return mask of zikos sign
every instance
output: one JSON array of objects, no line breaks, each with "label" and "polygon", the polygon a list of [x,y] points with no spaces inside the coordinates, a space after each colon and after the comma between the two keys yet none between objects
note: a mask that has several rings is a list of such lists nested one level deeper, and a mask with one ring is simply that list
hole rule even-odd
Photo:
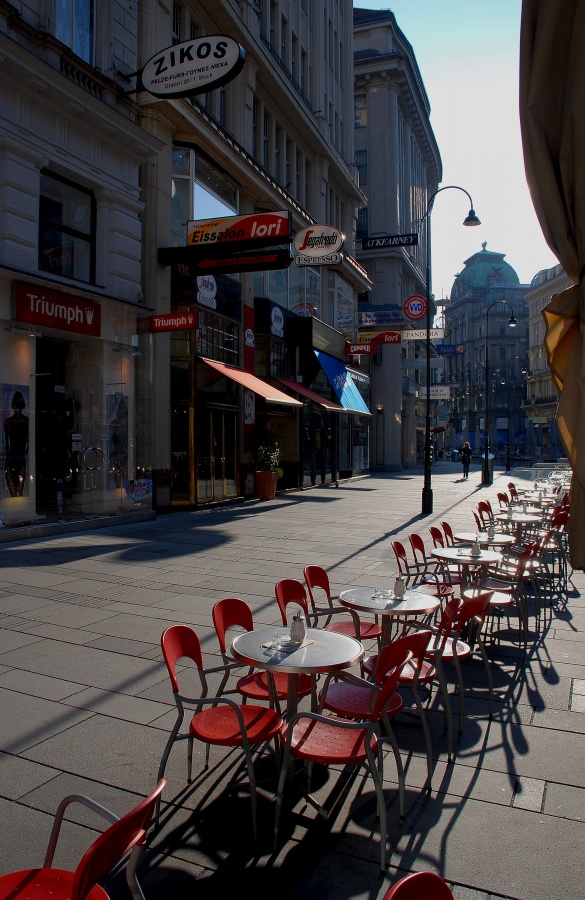
[{"label": "zikos sign", "polygon": [[93,302],[56,291],[18,282],[15,287],[15,318],[24,322],[52,327],[53,328],[95,336],[101,336],[101,306]]},{"label": "zikos sign", "polygon": [[140,73],[140,87],[154,96],[166,98],[171,97],[178,98],[195,95],[217,87],[233,79],[242,70],[245,59],[245,51],[234,39],[221,35],[212,35],[180,43],[162,50],[149,59]]}]

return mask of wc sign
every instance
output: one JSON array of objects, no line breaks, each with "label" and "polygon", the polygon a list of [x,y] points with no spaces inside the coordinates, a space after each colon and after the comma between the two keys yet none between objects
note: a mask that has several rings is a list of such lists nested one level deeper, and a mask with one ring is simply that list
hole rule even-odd
[{"label": "wc sign", "polygon": [[413,294],[406,299],[403,304],[403,312],[406,318],[413,320],[418,320],[423,318],[427,312],[427,299],[421,295]]}]

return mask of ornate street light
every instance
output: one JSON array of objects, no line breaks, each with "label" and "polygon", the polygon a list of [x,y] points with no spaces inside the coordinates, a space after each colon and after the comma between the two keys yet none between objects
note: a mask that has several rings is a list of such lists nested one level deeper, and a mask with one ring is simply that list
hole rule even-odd
[{"label": "ornate street light", "polygon": [[505,304],[511,310],[511,315],[508,323],[511,327],[515,327],[517,323],[512,306],[506,299],[499,299],[492,302],[486,309],[485,340],[485,412],[484,435],[484,455],[482,481],[483,485],[491,485],[493,482],[493,472],[489,465],[489,370],[488,347],[488,335],[489,313],[494,306],[501,304]]},{"label": "ornate street light", "polygon": [[[425,425],[424,468],[424,482],[422,494],[422,515],[433,513],[433,495],[431,481],[431,470],[433,449],[431,427],[431,399],[430,395],[431,379],[430,351],[431,347],[431,284],[430,261],[430,221],[428,221],[426,231],[426,354],[426,392]],[[420,223],[419,230],[430,217],[436,196],[442,191],[450,189],[456,189],[466,194],[470,202],[470,210],[463,223],[467,227],[481,225],[480,221],[475,213],[471,196],[464,188],[456,185],[447,185],[435,191],[431,196],[428,202],[426,211]]]}]

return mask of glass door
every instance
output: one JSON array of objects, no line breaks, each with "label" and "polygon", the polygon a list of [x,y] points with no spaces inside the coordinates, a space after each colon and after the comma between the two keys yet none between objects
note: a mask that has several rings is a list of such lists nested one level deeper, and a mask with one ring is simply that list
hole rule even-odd
[{"label": "glass door", "polygon": [[237,411],[203,409],[198,417],[196,440],[197,467],[197,502],[202,503],[227,499],[238,496],[237,457]]}]

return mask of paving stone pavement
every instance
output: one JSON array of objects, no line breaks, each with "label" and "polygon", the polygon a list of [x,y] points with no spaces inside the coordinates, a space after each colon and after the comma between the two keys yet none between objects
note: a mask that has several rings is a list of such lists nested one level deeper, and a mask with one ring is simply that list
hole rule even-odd
[{"label": "paving stone pavement", "polygon": [[[251,605],[257,625],[279,622],[273,584],[284,577],[300,578],[307,563],[324,565],[336,591],[350,586],[390,584],[397,573],[390,541],[417,530],[431,547],[428,527],[446,519],[456,530],[473,530],[472,510],[481,498],[494,499],[510,478],[496,470],[493,487],[482,487],[478,470],[464,482],[459,465],[444,462],[433,466],[434,514],[421,516],[421,471],[378,475],[214,510],[166,515],[149,522],[0,544],[0,873],[41,864],[56,805],[68,792],[86,793],[121,814],[154,787],[160,756],[175,718],[174,703],[159,644],[162,629],[177,622],[194,626],[201,637],[206,665],[221,661],[210,614],[215,600],[237,595]],[[406,820],[399,825],[394,759],[386,756],[385,785],[388,808],[388,869],[384,878],[379,875],[379,843],[372,783],[366,775],[315,770],[313,792],[329,804],[331,814],[325,823],[293,785],[286,794],[280,848],[272,852],[274,760],[266,756],[258,762],[258,776],[268,778],[268,788],[260,787],[258,845],[251,840],[249,796],[225,789],[238,767],[239,754],[212,750],[210,769],[200,775],[204,755],[196,745],[194,782],[186,788],[185,747],[175,747],[169,761],[160,828],[152,834],[139,871],[146,898],[268,898],[274,895],[321,900],[375,900],[408,871],[430,869],[440,872],[452,886],[455,899],[583,900],[583,862],[585,851],[585,622],[583,573],[574,573],[567,595],[546,610],[539,629],[533,616],[527,657],[512,639],[489,645],[496,697],[493,721],[488,718],[485,671],[480,661],[465,665],[466,704],[463,733],[456,743],[455,762],[449,765],[439,698],[429,712],[434,762],[432,790],[425,793],[426,757],[419,726],[410,720],[396,722],[396,735],[406,765]],[[74,867],[96,830],[91,814],[70,808],[55,864]],[[121,876],[114,877],[107,887],[113,898],[130,896]],[[457,697],[452,697],[456,723]]]}]

